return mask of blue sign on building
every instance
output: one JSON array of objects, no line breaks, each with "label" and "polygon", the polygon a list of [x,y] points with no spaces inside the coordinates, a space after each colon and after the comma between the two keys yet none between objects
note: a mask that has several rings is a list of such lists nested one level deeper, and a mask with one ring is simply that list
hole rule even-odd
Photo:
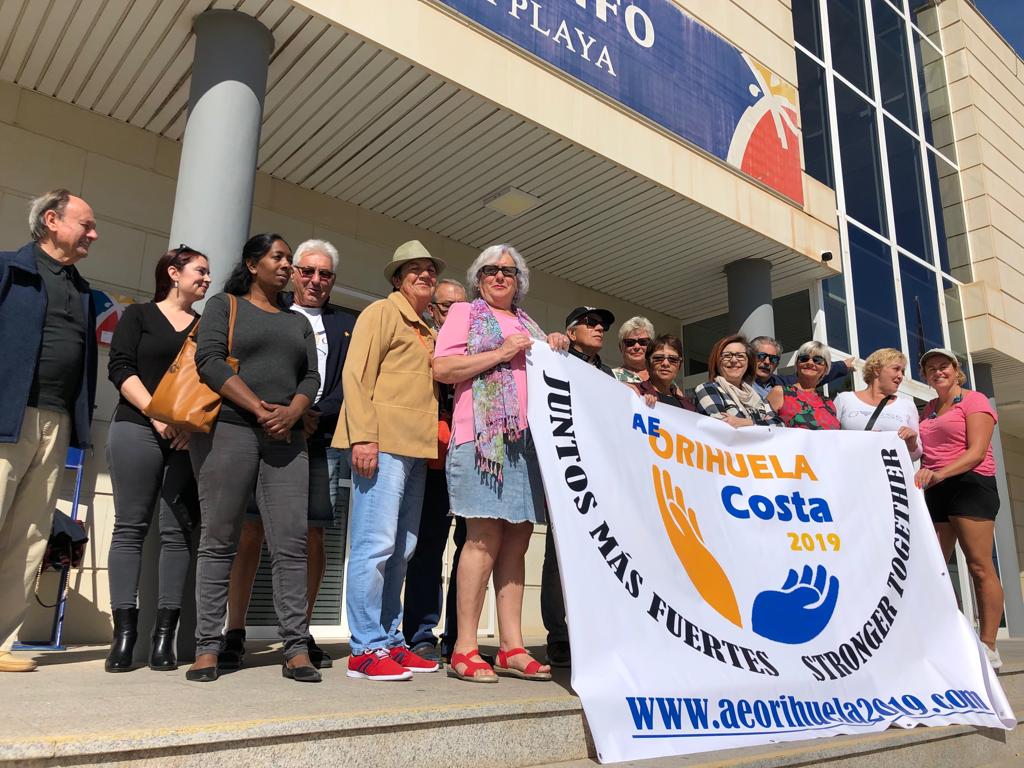
[{"label": "blue sign on building", "polygon": [[472,20],[649,119],[682,138],[798,202],[803,202],[795,88],[667,0],[438,0]]}]

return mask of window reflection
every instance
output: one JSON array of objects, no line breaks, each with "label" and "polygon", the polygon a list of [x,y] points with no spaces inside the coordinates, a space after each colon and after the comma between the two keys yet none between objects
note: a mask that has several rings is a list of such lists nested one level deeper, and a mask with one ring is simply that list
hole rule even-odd
[{"label": "window reflection", "polygon": [[936,147],[952,160],[956,161],[955,150],[953,144],[954,140],[943,59],[941,53],[916,31],[913,36],[915,43],[914,50],[923,120],[923,130],[926,141]]},{"label": "window reflection", "polygon": [[828,342],[831,348],[852,351],[852,347],[849,340],[847,317],[847,300],[844,280],[842,276],[835,276],[822,280],[823,308],[825,315]]},{"label": "window reflection", "polygon": [[933,216],[935,220],[939,252],[939,265],[942,271],[963,282],[971,282],[972,278],[963,205],[958,174],[956,168],[931,151],[927,151],[927,155],[932,192]]},{"label": "window reflection", "polygon": [[800,44],[813,53],[820,59],[824,60],[822,41],[820,12],[818,0],[792,0],[792,12],[794,28],[794,35],[796,42]]},{"label": "window reflection", "polygon": [[[960,367],[969,377],[970,373],[967,363],[967,347],[966,334],[960,294],[960,287],[947,278],[942,278],[942,282],[949,336],[949,349],[956,354],[960,362]],[[969,378],[965,385],[971,387]]]},{"label": "window reflection", "polygon": [[927,213],[924,175],[920,155],[921,144],[916,139],[889,119],[885,117],[885,129],[896,241],[903,248],[924,259],[931,258],[931,241]]},{"label": "window reflection", "polygon": [[866,22],[862,0],[828,0],[827,8],[833,66],[837,72],[845,77],[858,88],[869,96],[873,96]]},{"label": "window reflection", "polygon": [[797,62],[802,139],[806,172],[821,182],[834,189],[833,167],[827,105],[827,96],[824,70],[806,55],[797,51]]},{"label": "window reflection", "polygon": [[[906,322],[908,347],[908,355],[911,361],[917,361],[929,349],[945,346],[943,336],[936,273],[907,257],[901,256],[899,261],[903,299],[904,314]],[[910,365],[911,372],[914,377],[921,380],[917,365]]]},{"label": "window reflection", "polygon": [[835,81],[836,112],[837,116],[844,195],[847,213],[863,224],[882,234],[887,234],[884,212],[884,196],[880,166],[880,156],[874,108],[857,94],[839,81]]},{"label": "window reflection", "polygon": [[872,236],[851,225],[849,229],[851,270],[855,300],[855,312],[858,337],[858,355],[864,359],[874,350],[884,347],[902,348],[901,339],[895,307],[897,298],[895,288],[890,247]]},{"label": "window reflection", "polygon": [[914,107],[910,52],[906,34],[906,22],[883,0],[874,0],[872,6],[880,89],[883,108],[913,130],[917,129],[916,111]]}]

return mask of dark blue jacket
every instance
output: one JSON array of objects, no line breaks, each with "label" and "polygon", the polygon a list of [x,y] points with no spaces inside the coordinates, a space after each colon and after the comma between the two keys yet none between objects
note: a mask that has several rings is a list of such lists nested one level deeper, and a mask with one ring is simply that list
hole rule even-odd
[{"label": "dark blue jacket", "polygon": [[[355,320],[353,314],[326,304],[322,316],[327,337],[328,350],[322,395],[313,408],[321,414],[316,434],[329,437],[334,433],[343,400],[341,374],[347,355]],[[283,294],[282,299],[285,306],[290,307],[293,301],[293,294]]]},{"label": "dark blue jacket", "polygon": [[[4,375],[0,377],[0,443],[17,443],[20,437],[20,430],[39,355],[47,304],[44,284],[38,272],[33,243],[29,243],[17,251],[0,253],[0,347],[4,360]],[[86,350],[82,380],[72,416],[71,446],[82,448],[90,446],[90,427],[95,398],[97,375],[97,348],[95,326],[95,309],[88,283],[79,274],[75,285],[81,293],[86,324]]]}]

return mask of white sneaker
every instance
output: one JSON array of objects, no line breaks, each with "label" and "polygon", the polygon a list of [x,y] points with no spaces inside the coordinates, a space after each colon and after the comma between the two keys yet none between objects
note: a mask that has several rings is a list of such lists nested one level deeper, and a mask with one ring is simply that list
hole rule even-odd
[{"label": "white sneaker", "polygon": [[998,649],[994,650],[990,649],[987,645],[982,644],[984,648],[988,660],[994,671],[1002,667],[1002,661]]}]

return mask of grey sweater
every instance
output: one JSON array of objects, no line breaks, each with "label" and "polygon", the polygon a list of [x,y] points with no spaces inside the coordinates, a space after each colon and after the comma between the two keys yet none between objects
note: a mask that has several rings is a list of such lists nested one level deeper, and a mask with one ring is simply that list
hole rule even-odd
[{"label": "grey sweater", "polygon": [[[238,375],[257,396],[268,403],[288,405],[296,394],[306,395],[313,403],[320,384],[314,335],[309,322],[303,317],[287,310],[271,313],[258,308],[239,296],[232,348],[228,350],[229,299],[222,292],[208,300],[200,324],[197,340],[196,363],[202,381],[218,392],[234,373],[224,358],[229,354],[239,360]],[[255,425],[255,416],[224,397],[220,418],[230,423]],[[296,423],[296,428],[302,428],[301,420]]]}]

